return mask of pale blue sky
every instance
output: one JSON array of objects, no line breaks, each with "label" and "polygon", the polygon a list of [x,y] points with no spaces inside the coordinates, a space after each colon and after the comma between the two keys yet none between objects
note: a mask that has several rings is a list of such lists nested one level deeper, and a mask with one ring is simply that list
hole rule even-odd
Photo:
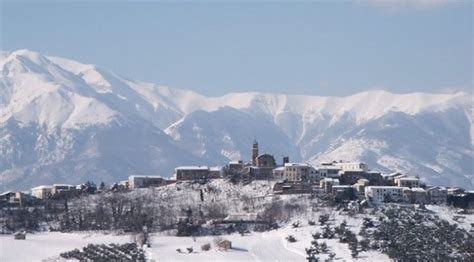
[{"label": "pale blue sky", "polygon": [[473,85],[473,50],[472,1],[459,2],[442,0],[386,1],[382,0],[356,1],[324,1],[289,3],[221,1],[200,3],[190,2],[173,3],[148,1],[139,3],[104,1],[98,3],[79,1],[65,3],[55,2],[0,2],[1,16],[0,47],[6,50],[26,48],[50,55],[61,56],[99,65],[132,79],[154,82],[177,88],[190,89],[208,95],[221,95],[229,92],[252,91],[298,94],[333,95],[345,95],[376,88],[402,93],[413,91],[441,92],[460,89],[469,90]]}]

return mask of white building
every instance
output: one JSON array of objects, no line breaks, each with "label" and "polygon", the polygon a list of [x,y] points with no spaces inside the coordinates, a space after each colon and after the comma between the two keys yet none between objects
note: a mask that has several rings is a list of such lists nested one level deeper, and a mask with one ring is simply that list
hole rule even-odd
[{"label": "white building", "polygon": [[293,181],[297,181],[308,180],[309,178],[310,170],[310,166],[309,164],[301,163],[285,163],[284,168],[284,173],[283,178],[284,180]]},{"label": "white building", "polygon": [[215,178],[222,177],[224,172],[224,168],[220,166],[214,166],[216,167],[211,167],[209,168],[210,176],[210,177]]},{"label": "white building", "polygon": [[395,202],[402,201],[403,199],[403,188],[401,187],[389,186],[368,186],[366,187],[365,188],[365,197],[373,202],[378,203],[387,202],[385,201]]},{"label": "white building", "polygon": [[49,198],[52,194],[53,186],[47,185],[42,185],[37,187],[31,188],[31,194],[37,198],[41,199],[45,199]]},{"label": "white building", "polygon": [[272,172],[273,172],[273,175],[274,179],[280,180],[284,180],[284,175],[285,167],[283,166],[275,168],[274,168]]},{"label": "white building", "polygon": [[328,193],[332,192],[332,187],[340,184],[338,179],[332,178],[323,178],[320,182],[320,188],[323,189],[324,192]]},{"label": "white building", "polygon": [[342,171],[340,167],[330,164],[331,165],[325,164],[324,164],[317,167],[317,170],[319,178],[323,179],[326,178],[339,178],[341,175],[341,171]]},{"label": "white building", "polygon": [[427,189],[428,199],[431,204],[441,204],[446,202],[447,200],[447,189],[444,187],[440,187],[434,186]]},{"label": "white building", "polygon": [[420,178],[414,177],[398,177],[394,179],[395,184],[399,187],[406,187],[413,188],[417,188],[420,186],[419,179]]},{"label": "white building", "polygon": [[359,162],[335,162],[334,165],[340,168],[343,172],[348,171],[360,171],[367,172],[369,171],[368,167],[365,163]]},{"label": "white building", "polygon": [[53,184],[51,192],[52,195],[54,195],[61,192],[64,192],[68,191],[73,190],[77,187],[76,186],[68,184]]},{"label": "white building", "polygon": [[153,186],[158,186],[163,185],[165,179],[160,176],[149,176],[131,175],[133,176],[129,176],[128,183],[128,185],[130,189],[139,188],[143,188]]}]

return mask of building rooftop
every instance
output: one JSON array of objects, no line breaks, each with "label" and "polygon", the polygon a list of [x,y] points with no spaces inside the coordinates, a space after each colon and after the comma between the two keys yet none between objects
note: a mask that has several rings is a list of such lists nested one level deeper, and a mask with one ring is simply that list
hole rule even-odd
[{"label": "building rooftop", "polygon": [[365,163],[361,162],[344,162],[340,161],[342,162],[336,162],[333,164],[339,164],[354,165],[358,165],[363,164],[361,165],[366,165]]},{"label": "building rooftop", "polygon": [[402,177],[397,179],[400,179],[398,180],[407,181],[419,181],[419,178],[415,177]]},{"label": "building rooftop", "polygon": [[42,185],[32,188],[31,189],[31,190],[46,189],[51,189],[54,187],[50,185]]},{"label": "building rooftop", "polygon": [[446,187],[434,186],[429,187],[427,190],[431,190],[435,189],[446,190]]},{"label": "building rooftop", "polygon": [[207,166],[179,166],[181,167],[176,167],[175,170],[209,170],[209,167]]},{"label": "building rooftop", "polygon": [[325,178],[323,179],[322,180],[322,181],[329,182],[335,182],[335,181],[339,182],[339,179],[335,178]]},{"label": "building rooftop", "polygon": [[402,187],[394,186],[369,186],[365,188],[372,189],[370,188],[377,189],[402,189]]},{"label": "building rooftop", "polygon": [[332,186],[333,190],[335,187],[336,189],[339,188],[352,188],[352,186],[350,185],[336,185]]},{"label": "building rooftop", "polygon": [[76,187],[74,185],[66,184],[53,184],[53,187]]},{"label": "building rooftop", "polygon": [[322,165],[317,167],[319,168],[317,169],[328,169],[341,170],[341,168],[337,166],[331,165]]},{"label": "building rooftop", "polygon": [[140,178],[154,178],[158,179],[159,178],[163,179],[163,177],[162,176],[158,176],[144,175],[133,175],[129,176],[129,179]]},{"label": "building rooftop", "polygon": [[299,166],[303,166],[307,167],[310,165],[307,163],[285,163],[284,167],[285,165],[285,167],[288,166],[294,167]]}]

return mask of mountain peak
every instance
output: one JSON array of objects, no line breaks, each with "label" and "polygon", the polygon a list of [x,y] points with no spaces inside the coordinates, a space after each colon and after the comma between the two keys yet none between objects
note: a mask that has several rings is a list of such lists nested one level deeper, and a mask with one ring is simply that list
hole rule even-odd
[{"label": "mountain peak", "polygon": [[[129,80],[97,66],[59,57],[45,56],[30,50],[24,49],[11,52],[0,52],[0,134],[7,134],[0,139],[0,179],[17,172],[24,177],[31,170],[42,170],[46,176],[50,170],[76,170],[75,161],[91,158],[95,161],[106,158],[110,161],[100,172],[110,179],[117,172],[144,170],[140,166],[172,171],[171,158],[179,161],[184,153],[202,161],[182,164],[225,164],[225,159],[244,157],[252,138],[261,137],[276,154],[289,154],[304,161],[317,163],[325,158],[363,160],[382,170],[413,170],[434,180],[455,175],[452,180],[474,185],[471,178],[474,132],[472,112],[472,97],[465,93],[445,94],[414,93],[398,94],[378,89],[342,97],[276,94],[256,92],[232,93],[216,97],[208,97],[189,90],[181,90],[144,82]],[[141,164],[123,160],[123,170],[115,170],[115,157],[125,160],[133,154]],[[166,157],[160,154],[167,148],[178,152]],[[111,150],[101,151],[97,145],[104,141]],[[127,145],[118,151],[111,149],[122,142]],[[167,131],[159,140],[154,134],[163,134],[162,129]],[[141,139],[140,145],[133,142],[137,137]],[[150,151],[161,157],[149,157]],[[25,155],[33,157],[20,161]],[[13,129],[9,123],[18,123]],[[63,162],[69,162],[67,169]]]}]

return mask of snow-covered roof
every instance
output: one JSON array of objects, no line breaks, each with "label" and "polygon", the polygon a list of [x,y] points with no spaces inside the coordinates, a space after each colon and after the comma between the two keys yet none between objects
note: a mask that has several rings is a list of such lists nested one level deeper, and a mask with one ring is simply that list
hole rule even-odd
[{"label": "snow-covered roof", "polygon": [[363,178],[359,178],[361,179],[358,179],[356,183],[353,185],[359,185],[363,184],[364,185],[370,183],[370,180]]},{"label": "snow-covered roof", "polygon": [[336,170],[341,170],[341,168],[337,166],[329,165],[324,165],[316,167],[319,169],[329,169],[327,170],[331,169]]},{"label": "snow-covered roof", "polygon": [[11,191],[7,191],[5,192],[0,194],[0,196],[9,195],[7,194],[15,193]]},{"label": "snow-covered roof", "polygon": [[155,176],[139,175],[133,175],[128,177],[130,178],[128,179],[141,178],[146,178],[155,179],[159,179],[159,178],[163,179],[163,177],[161,176]]},{"label": "snow-covered roof", "polygon": [[419,181],[419,178],[415,177],[399,177],[401,178],[396,178],[403,181]]},{"label": "snow-covered roof", "polygon": [[74,185],[66,184],[53,184],[53,187],[76,187]]},{"label": "snow-covered roof", "polygon": [[428,191],[436,189],[442,190],[446,190],[446,188],[444,187],[436,186],[432,186],[427,189]]},{"label": "snow-covered roof", "polygon": [[365,163],[361,162],[337,162],[333,164],[337,164],[342,165],[340,164],[349,165],[366,165]]},{"label": "snow-covered roof", "polygon": [[332,186],[333,189],[342,188],[340,189],[345,188],[352,188],[352,186],[350,185],[336,185]]},{"label": "snow-covered roof", "polygon": [[284,171],[284,167],[278,167],[276,168],[272,169],[275,171]]},{"label": "snow-covered roof", "polygon": [[419,188],[412,188],[410,189],[414,192],[426,192],[426,190],[422,188],[421,188],[417,187]]},{"label": "snow-covered roof", "polygon": [[369,186],[365,188],[369,189],[402,189],[402,187],[394,186]]},{"label": "snow-covered roof", "polygon": [[293,167],[302,166],[307,167],[310,165],[306,163],[285,163],[285,165],[283,166],[287,167],[285,166]]},{"label": "snow-covered roof", "polygon": [[209,167],[209,170],[214,171],[222,171],[223,167],[219,166],[214,166],[216,167]]},{"label": "snow-covered roof", "polygon": [[322,180],[322,181],[329,182],[337,182],[335,181],[339,182],[339,179],[333,178],[325,178],[323,179]]},{"label": "snow-covered roof", "polygon": [[47,189],[51,189],[54,187],[50,185],[42,185],[38,186],[30,189],[32,190]]},{"label": "snow-covered roof", "polygon": [[181,167],[176,167],[175,170],[209,170],[209,167],[207,166],[179,166]]}]

